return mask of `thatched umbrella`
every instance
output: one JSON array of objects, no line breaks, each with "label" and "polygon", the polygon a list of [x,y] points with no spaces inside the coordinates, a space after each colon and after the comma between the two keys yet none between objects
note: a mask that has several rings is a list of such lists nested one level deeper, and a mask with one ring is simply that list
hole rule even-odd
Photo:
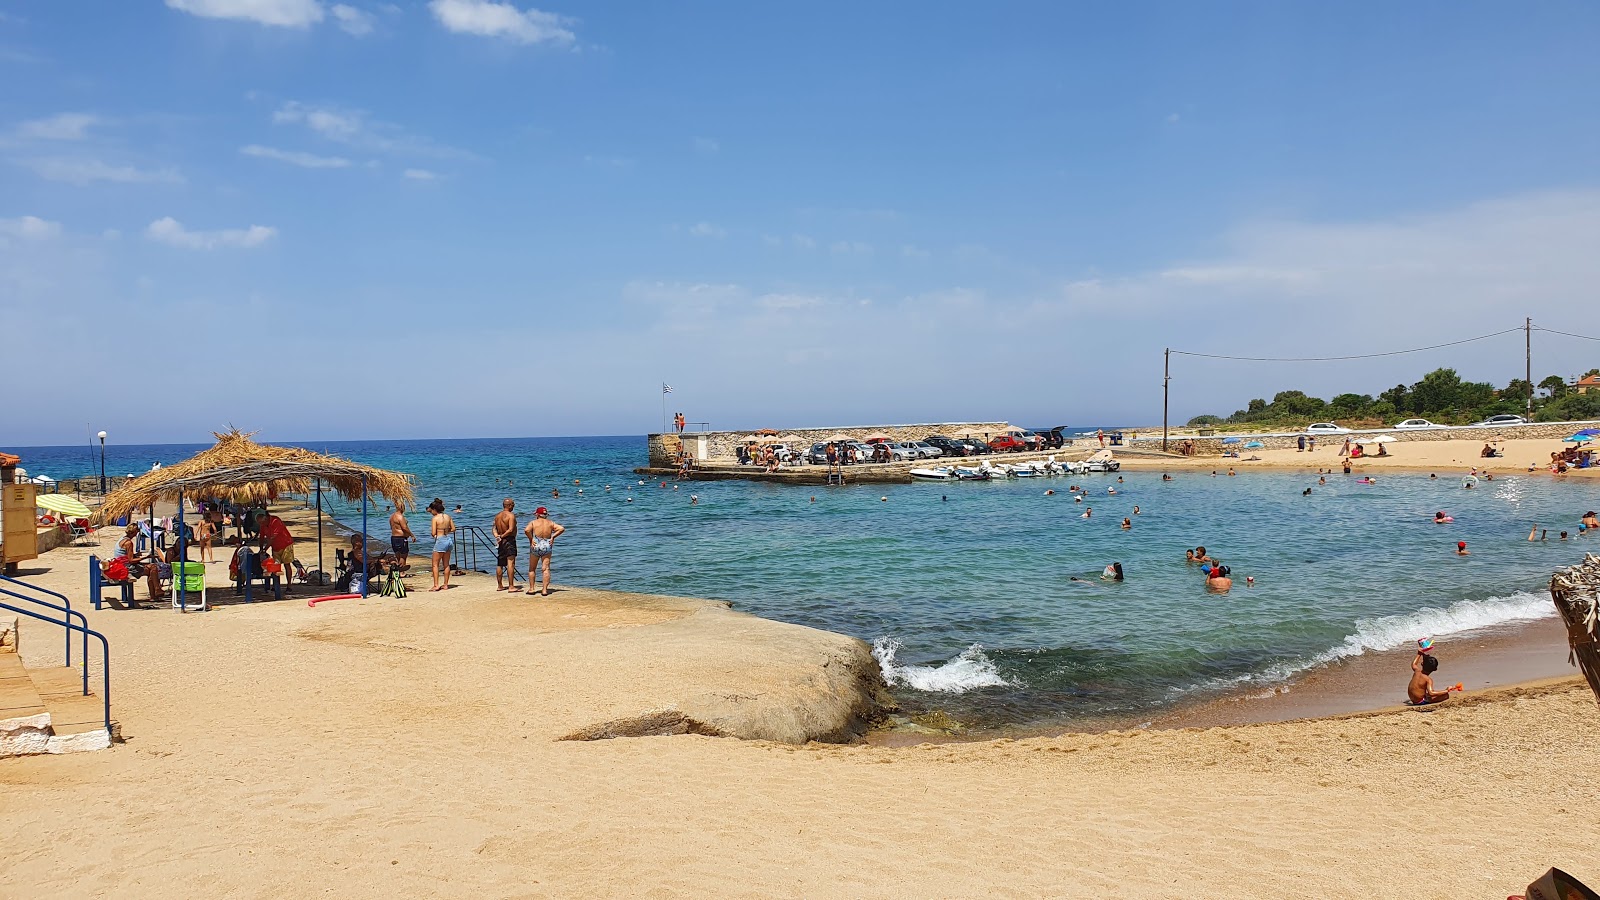
[{"label": "thatched umbrella", "polygon": [[232,429],[225,433],[214,433],[218,444],[182,462],[153,471],[132,479],[106,496],[95,516],[102,524],[151,506],[158,500],[177,502],[181,533],[184,495],[216,498],[247,506],[267,503],[286,493],[310,493],[315,481],[319,490],[319,561],[321,554],[320,525],[320,488],[324,484],[350,501],[363,501],[363,536],[366,530],[366,499],[372,493],[380,494],[402,509],[414,501],[411,476],[362,465],[346,459],[297,448],[258,444],[250,439],[253,434]]},{"label": "thatched umbrella", "polygon": [[1577,664],[1600,702],[1600,557],[1587,553],[1582,563],[1557,572],[1552,576],[1550,587],[1552,599],[1567,627],[1570,650],[1569,661]]}]

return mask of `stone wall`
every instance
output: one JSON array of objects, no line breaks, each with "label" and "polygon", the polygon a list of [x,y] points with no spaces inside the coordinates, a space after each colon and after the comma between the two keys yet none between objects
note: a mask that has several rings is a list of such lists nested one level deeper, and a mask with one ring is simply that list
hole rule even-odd
[{"label": "stone wall", "polygon": [[[783,433],[802,437],[804,446],[823,441],[835,434],[842,434],[856,441],[877,434],[887,435],[894,441],[920,440],[932,434],[951,436],[961,429],[975,429],[992,437],[1001,434],[1009,423],[1003,422],[976,422],[806,428],[787,430]],[[680,436],[676,434],[651,434],[647,436],[649,464],[653,466],[675,466],[681,447],[686,444],[694,456],[701,460],[734,459],[738,440],[753,433],[750,429],[737,431],[687,432]]]},{"label": "stone wall", "polygon": [[[1384,429],[1353,431],[1349,436],[1354,444],[1382,433],[1394,438],[1398,442],[1460,440],[1481,441],[1522,439],[1559,440],[1583,429],[1600,426],[1600,422],[1539,423],[1517,426],[1477,427],[1457,427],[1421,430],[1404,430]],[[1226,450],[1242,449],[1245,442],[1260,441],[1268,449],[1295,448],[1301,432],[1288,433],[1220,435],[1201,437],[1171,435],[1167,441],[1173,453],[1184,440],[1193,440],[1197,456],[1219,455]],[[1158,430],[1153,433],[1142,433],[1130,445],[1141,449],[1160,449],[1161,437]],[[1317,435],[1318,444],[1325,447],[1341,445],[1346,435],[1341,434]],[[1222,440],[1228,437],[1240,437],[1240,443],[1223,445]]]}]

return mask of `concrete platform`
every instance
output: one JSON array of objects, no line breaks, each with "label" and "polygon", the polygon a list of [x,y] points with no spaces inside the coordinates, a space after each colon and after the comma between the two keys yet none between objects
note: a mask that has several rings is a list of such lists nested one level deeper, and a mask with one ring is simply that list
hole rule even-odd
[{"label": "concrete platform", "polygon": [[115,736],[105,729],[103,698],[94,693],[84,695],[82,670],[75,667],[25,668],[14,643],[0,651],[0,757],[76,752],[109,748]]}]

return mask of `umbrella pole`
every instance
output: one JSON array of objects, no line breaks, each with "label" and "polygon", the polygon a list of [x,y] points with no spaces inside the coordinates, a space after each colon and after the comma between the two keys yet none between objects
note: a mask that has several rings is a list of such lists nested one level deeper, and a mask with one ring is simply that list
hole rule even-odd
[{"label": "umbrella pole", "polygon": [[363,548],[363,566],[362,597],[366,598],[369,594],[369,587],[368,583],[370,576],[368,562],[370,558],[370,552],[369,539],[367,534],[368,526],[368,506],[367,477],[363,473],[362,480],[362,526]]},{"label": "umbrella pole", "polygon": [[317,542],[317,570],[319,574],[319,587],[321,584],[320,578],[323,571],[323,539],[322,508],[322,498],[320,478],[316,478]]},{"label": "umbrella pole", "polygon": [[186,583],[187,543],[184,537],[184,499],[182,490],[180,488],[177,498],[177,527],[180,555],[179,559],[181,575],[174,575],[178,588],[180,603],[180,613],[186,612]]}]

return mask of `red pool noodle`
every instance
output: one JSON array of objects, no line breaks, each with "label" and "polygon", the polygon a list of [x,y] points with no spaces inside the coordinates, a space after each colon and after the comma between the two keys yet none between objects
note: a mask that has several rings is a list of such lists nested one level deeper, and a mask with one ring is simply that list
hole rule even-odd
[{"label": "red pool noodle", "polygon": [[307,601],[308,607],[313,607],[319,603],[333,600],[344,599],[354,599],[359,598],[363,595],[357,594],[338,594],[336,595],[330,595],[311,599]]}]

